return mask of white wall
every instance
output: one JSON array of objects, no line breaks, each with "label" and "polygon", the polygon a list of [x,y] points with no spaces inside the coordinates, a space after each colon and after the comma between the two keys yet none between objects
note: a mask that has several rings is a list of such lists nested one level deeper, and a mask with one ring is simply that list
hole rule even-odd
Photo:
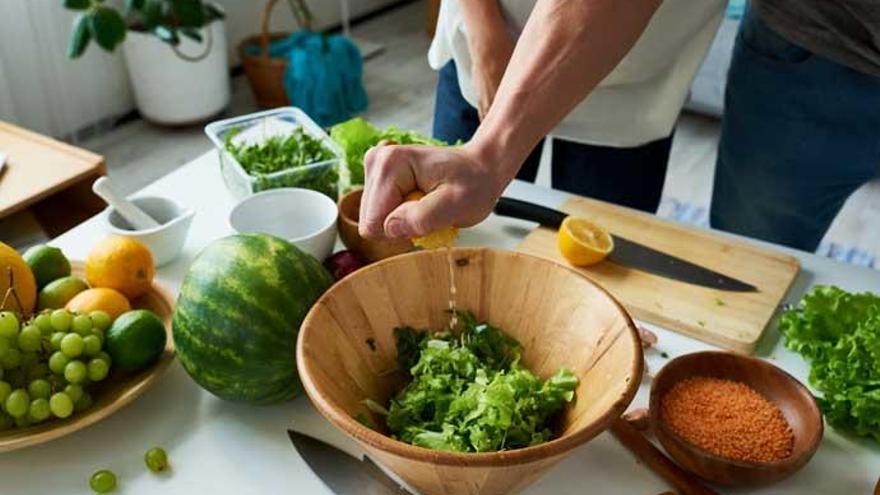
[{"label": "white wall", "polygon": [[[66,59],[67,42],[74,14],[62,8],[60,0],[0,0],[3,4],[0,16],[0,118],[53,136],[66,136],[91,124],[127,113],[134,105],[121,52],[107,54],[93,44],[81,59],[74,61]],[[237,64],[237,47],[240,40],[258,31],[263,0],[218,0],[226,8],[228,44],[232,63]],[[336,0],[308,0],[315,15],[316,29],[340,23],[340,2]],[[289,31],[297,28],[285,0],[280,0],[272,18],[272,30]],[[350,0],[351,16],[357,16],[393,2],[395,0]]]}]

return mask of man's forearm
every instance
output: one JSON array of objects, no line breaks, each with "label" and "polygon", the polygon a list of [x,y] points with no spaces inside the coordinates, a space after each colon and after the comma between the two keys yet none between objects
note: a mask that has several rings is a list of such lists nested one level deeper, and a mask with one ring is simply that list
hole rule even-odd
[{"label": "man's forearm", "polygon": [[479,57],[486,46],[490,44],[491,38],[498,36],[508,36],[504,19],[499,4],[497,0],[461,0],[459,3],[466,27],[469,47],[474,57]]},{"label": "man's forearm", "polygon": [[[542,137],[551,130],[611,72],[637,40],[662,0],[578,0],[538,0],[520,37],[491,109],[469,145],[486,161],[498,167],[507,183],[514,175],[527,155]],[[462,5],[482,2],[463,1]]]}]

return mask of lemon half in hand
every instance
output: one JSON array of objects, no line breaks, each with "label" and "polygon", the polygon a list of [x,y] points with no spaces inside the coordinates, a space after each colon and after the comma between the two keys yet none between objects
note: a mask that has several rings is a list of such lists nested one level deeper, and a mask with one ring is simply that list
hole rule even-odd
[{"label": "lemon half in hand", "polygon": [[[451,247],[457,238],[458,230],[455,226],[450,226],[438,230],[424,236],[411,239],[414,246],[424,249],[434,249],[442,247]],[[418,201],[426,195],[422,191],[416,190],[411,192],[405,197],[405,201]]]},{"label": "lemon half in hand", "polygon": [[559,249],[563,257],[572,264],[576,266],[588,266],[603,260],[614,248],[613,239],[609,233],[595,224],[583,218],[573,217],[567,217],[560,226],[557,239]]}]

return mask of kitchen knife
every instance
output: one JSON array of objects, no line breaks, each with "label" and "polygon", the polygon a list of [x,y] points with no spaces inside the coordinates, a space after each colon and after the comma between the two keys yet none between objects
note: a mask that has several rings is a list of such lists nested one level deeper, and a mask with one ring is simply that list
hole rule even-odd
[{"label": "kitchen knife", "polygon": [[[725,291],[746,292],[758,291],[755,286],[677,257],[613,234],[614,248],[606,259],[617,264],[678,281]],[[557,229],[568,215],[562,212],[524,201],[506,197],[501,197],[494,208],[495,214],[536,222],[546,227]]]},{"label": "kitchen knife", "polygon": [[412,495],[386,474],[374,463],[367,457],[358,459],[339,449],[312,437],[289,429],[288,434],[295,448],[313,471],[332,492],[338,495],[353,495],[357,494],[378,495]]}]

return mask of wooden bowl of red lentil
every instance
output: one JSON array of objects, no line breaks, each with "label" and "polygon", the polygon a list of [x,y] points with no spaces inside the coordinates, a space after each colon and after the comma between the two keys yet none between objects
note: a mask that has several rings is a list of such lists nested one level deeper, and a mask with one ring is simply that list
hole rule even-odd
[{"label": "wooden bowl of red lentil", "polygon": [[684,355],[669,362],[653,379],[650,396],[651,424],[658,439],[669,455],[682,467],[708,481],[729,486],[769,484],[790,476],[806,464],[818,448],[823,435],[822,415],[811,392],[792,376],[766,361],[757,358],[725,352],[708,351]]}]

